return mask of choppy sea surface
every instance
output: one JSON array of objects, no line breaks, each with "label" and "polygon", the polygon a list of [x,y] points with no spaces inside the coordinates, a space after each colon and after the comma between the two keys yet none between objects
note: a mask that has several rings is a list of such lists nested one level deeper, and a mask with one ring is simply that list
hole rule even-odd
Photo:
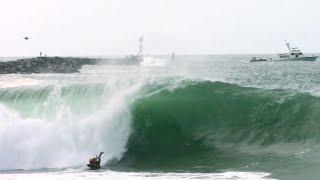
[{"label": "choppy sea surface", "polygon": [[[161,56],[147,57],[138,65],[104,65],[84,66],[79,73],[63,74],[14,74],[0,75],[0,179],[140,179],[144,180],[183,179],[318,179],[320,172],[320,59],[314,62],[280,62],[274,61],[255,63],[250,63],[251,55],[191,55],[187,56],[177,56],[174,60],[169,57]],[[86,166],[88,159],[100,151],[104,151],[102,170],[90,171]]]}]

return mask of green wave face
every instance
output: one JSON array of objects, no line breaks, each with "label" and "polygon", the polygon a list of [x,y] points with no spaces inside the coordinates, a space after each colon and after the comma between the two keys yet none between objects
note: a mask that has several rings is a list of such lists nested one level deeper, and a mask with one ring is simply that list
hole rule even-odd
[{"label": "green wave face", "polygon": [[[280,166],[282,162],[297,161],[296,155],[310,150],[317,151],[320,139],[320,114],[319,109],[320,99],[309,94],[280,90],[266,90],[243,87],[227,83],[203,81],[185,81],[174,88],[170,88],[175,81],[168,80],[161,84],[150,83],[140,88],[125,88],[119,97],[120,91],[112,90],[106,84],[79,84],[57,87],[2,89],[0,93],[0,110],[9,108],[10,112],[4,112],[4,117],[16,118],[11,111],[18,112],[20,117],[13,124],[2,118],[0,122],[2,129],[1,143],[16,141],[17,146],[6,145],[7,149],[2,149],[1,157],[14,168],[21,163],[21,167],[35,167],[33,160],[25,162],[23,158],[13,161],[7,158],[10,154],[24,155],[31,152],[33,159],[41,159],[41,167],[55,166],[56,160],[61,160],[63,165],[78,165],[84,162],[99,148],[105,151],[105,161],[115,158],[120,162],[112,163],[110,168],[130,168],[164,170],[180,170],[211,171],[231,169],[242,170],[250,170],[255,169],[268,172]],[[25,147],[19,146],[25,142],[34,145]],[[58,154],[51,159],[45,158],[49,154]],[[48,145],[52,146],[51,150],[43,151]],[[41,136],[33,132],[40,129]],[[17,132],[22,132],[15,136],[10,136]],[[2,165],[8,168],[8,163]],[[65,158],[70,161],[64,163]]]},{"label": "green wave face", "polygon": [[[264,154],[272,153],[275,157],[282,150],[297,152],[289,144],[300,143],[304,144],[309,141],[319,143],[319,122],[320,116],[319,107],[320,99],[311,95],[277,90],[264,90],[237,86],[218,82],[214,83],[210,82],[190,82],[187,86],[170,91],[166,90],[140,98],[134,102],[132,107],[133,125],[133,130],[127,145],[127,153],[123,159],[123,163],[133,167],[137,166],[148,167],[152,165],[157,166],[162,164],[166,168],[171,163],[182,166],[212,165],[216,168],[238,168],[250,161],[255,162],[259,158],[254,156],[255,152],[260,154],[263,149],[272,147],[280,144],[281,148],[274,148]],[[259,156],[260,161],[266,156]]]}]

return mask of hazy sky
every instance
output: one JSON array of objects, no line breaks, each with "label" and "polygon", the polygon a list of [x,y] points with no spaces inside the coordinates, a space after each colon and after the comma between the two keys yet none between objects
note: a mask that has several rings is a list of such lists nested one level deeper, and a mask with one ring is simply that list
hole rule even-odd
[{"label": "hazy sky", "polygon": [[[178,54],[205,54],[238,53],[276,53],[280,51],[286,51],[283,41],[288,40],[306,52],[320,52],[320,0],[314,0],[187,0],[0,0],[0,56],[15,56],[38,55],[41,50],[50,55],[126,55],[137,51],[139,35],[145,35],[145,51],[154,54],[168,54],[174,51]],[[27,41],[23,40],[24,36],[28,36],[32,39]]]}]

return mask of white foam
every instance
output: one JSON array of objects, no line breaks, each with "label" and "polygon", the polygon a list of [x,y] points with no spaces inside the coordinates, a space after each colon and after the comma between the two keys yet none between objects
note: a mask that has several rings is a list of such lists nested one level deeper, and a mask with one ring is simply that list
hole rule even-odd
[{"label": "white foam", "polygon": [[[51,91],[49,96],[45,102],[38,104],[33,113],[33,117],[26,118],[20,115],[18,111],[11,108],[4,104],[0,105],[0,169],[30,169],[56,167],[68,167],[86,164],[88,158],[101,151],[105,152],[103,159],[103,163],[111,159],[120,159],[125,150],[125,146],[130,133],[131,123],[131,117],[129,107],[132,97],[140,88],[139,83],[124,87],[119,87],[113,84],[106,91],[101,98],[104,98],[100,107],[85,116],[80,116],[71,110],[72,107],[68,106],[68,97],[60,97],[62,93],[62,88],[57,86]],[[47,117],[40,113],[49,112],[54,111],[54,118]],[[53,108],[56,104],[57,108]]]},{"label": "white foam", "polygon": [[68,171],[64,172],[42,173],[29,173],[23,174],[25,173],[11,174],[0,174],[0,179],[23,180],[40,180],[44,179],[49,180],[57,180],[55,179],[64,180],[68,180],[72,179],[74,180],[87,179],[85,180],[93,179],[97,180],[101,179],[124,180],[130,179],[131,180],[143,180],[147,179],[152,180],[187,180],[193,179],[193,180],[197,179],[202,180],[206,179],[225,180],[271,180],[269,173],[255,172],[235,172],[213,173],[153,173],[141,172],[137,173],[133,172],[126,172],[104,171],[97,171],[93,172],[83,171]]}]

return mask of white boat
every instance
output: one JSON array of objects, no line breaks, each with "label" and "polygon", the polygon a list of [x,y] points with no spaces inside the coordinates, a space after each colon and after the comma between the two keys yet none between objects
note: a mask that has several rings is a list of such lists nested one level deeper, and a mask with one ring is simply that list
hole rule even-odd
[{"label": "white boat", "polygon": [[320,56],[307,56],[303,55],[303,54],[300,49],[296,47],[292,48],[291,48],[289,43],[287,41],[286,45],[288,49],[289,53],[279,54],[279,59],[276,60],[279,61],[314,61]]},{"label": "white boat", "polygon": [[143,61],[143,47],[142,45],[143,41],[143,37],[142,35],[139,39],[139,50],[137,54],[138,55],[131,55],[126,58],[128,58],[133,61],[135,62],[139,62]]},{"label": "white boat", "polygon": [[143,39],[142,35],[139,39],[139,49],[136,55],[130,55],[123,57],[119,57],[107,58],[101,63],[114,64],[118,64],[129,65],[133,64],[135,65],[140,64],[144,59],[143,50],[142,41],[143,43]]}]

